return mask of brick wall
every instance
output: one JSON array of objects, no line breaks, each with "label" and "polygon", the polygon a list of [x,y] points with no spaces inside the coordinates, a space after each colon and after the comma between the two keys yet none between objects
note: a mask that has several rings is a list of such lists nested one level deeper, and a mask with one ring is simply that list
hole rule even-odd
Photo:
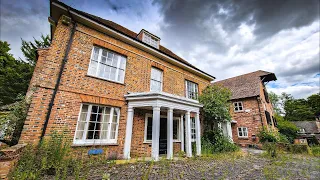
[{"label": "brick wall", "polygon": [[[46,137],[53,131],[64,132],[71,142],[73,139],[81,103],[85,102],[119,107],[121,111],[119,123],[117,145],[113,146],[108,146],[108,150],[122,153],[125,135],[127,108],[127,103],[123,96],[128,92],[147,92],[150,88],[150,79],[151,67],[155,66],[163,70],[163,91],[169,93],[181,96],[185,96],[185,78],[198,83],[200,93],[210,82],[180,68],[116,39],[82,25],[78,24],[63,73],[59,89],[55,99],[46,133]],[[50,100],[53,90],[65,52],[71,29],[71,26],[65,26],[59,21],[54,34],[51,47],[45,50],[39,51],[39,57],[28,94],[31,96],[31,104],[20,140],[20,143],[37,143],[39,140]],[[123,55],[127,57],[127,61],[124,84],[116,83],[88,76],[87,73],[92,49],[94,45],[100,46]],[[136,111],[134,118],[132,146],[132,153],[139,155],[146,152],[149,156],[151,149],[146,145],[141,143],[143,139],[140,134],[144,132],[144,123],[138,119],[143,116]]]},{"label": "brick wall", "polygon": [[[267,120],[265,114],[265,110],[269,111],[271,118],[273,115],[273,108],[271,103],[266,101],[263,91],[264,86],[261,82],[260,87],[260,97],[254,97],[241,99],[237,100],[233,100],[232,102],[237,102],[241,101],[243,104],[244,111],[240,112],[234,112],[233,105],[232,103],[230,111],[233,120],[237,121],[237,123],[232,123],[232,131],[233,139],[235,143],[240,145],[245,146],[253,144],[259,144],[259,139],[257,135],[259,131],[263,126],[270,129],[276,130],[273,124],[268,126]],[[242,138],[238,137],[238,127],[248,127],[248,138]],[[253,138],[253,135],[255,135],[256,139]],[[260,113],[259,111],[260,108]]]}]

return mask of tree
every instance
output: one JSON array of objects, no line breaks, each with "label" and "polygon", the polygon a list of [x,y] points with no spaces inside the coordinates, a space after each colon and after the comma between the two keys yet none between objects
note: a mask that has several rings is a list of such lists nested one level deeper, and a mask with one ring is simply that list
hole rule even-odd
[{"label": "tree", "polygon": [[276,94],[273,92],[269,92],[268,95],[269,93],[269,98],[273,107],[274,111],[279,114],[281,114],[280,99],[280,97]]},{"label": "tree", "polygon": [[13,56],[9,54],[10,48],[8,43],[4,41],[0,41],[0,106],[12,103],[16,101],[19,94],[24,95],[27,90],[31,76],[32,78],[33,67],[29,64],[20,60],[15,60]]},{"label": "tree", "polygon": [[315,113],[313,114],[319,118],[320,116],[320,93],[316,93],[318,94],[314,94],[308,97],[307,99],[308,105],[313,109],[311,110]]},{"label": "tree", "polygon": [[34,38],[34,42],[28,42],[22,39],[22,45],[21,50],[23,53],[27,62],[33,66],[35,66],[37,59],[37,49],[40,48],[46,48],[50,46],[51,44],[51,40],[49,35],[43,36],[45,35],[41,35],[41,39],[39,40],[38,40]]},{"label": "tree", "polygon": [[290,121],[310,121],[315,120],[314,112],[313,112],[311,107],[309,107],[307,100],[303,99],[293,99],[286,101],[284,108],[285,112],[285,114],[284,119]]},{"label": "tree", "polygon": [[230,99],[232,94],[230,90],[221,86],[217,85],[212,85],[214,86],[209,86],[205,89],[203,91],[200,97],[199,96],[199,101],[204,105],[203,109],[204,115],[204,121],[206,125],[211,125],[216,122],[220,122],[229,121],[231,120],[231,116],[229,111],[230,105]]}]

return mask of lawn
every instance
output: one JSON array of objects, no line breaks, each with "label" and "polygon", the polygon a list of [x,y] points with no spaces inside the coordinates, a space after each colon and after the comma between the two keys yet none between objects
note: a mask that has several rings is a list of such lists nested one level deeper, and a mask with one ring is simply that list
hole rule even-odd
[{"label": "lawn", "polygon": [[[312,156],[306,155],[281,154],[276,158],[271,158],[263,154],[249,154],[241,152],[234,153],[227,153],[212,155],[208,157],[202,157],[174,160],[176,161],[161,160],[157,162],[147,161],[137,161],[133,163],[117,164],[115,160],[97,164],[91,166],[84,171],[81,172],[81,176],[86,179],[319,179],[320,175],[320,158]],[[45,179],[54,179],[54,176],[46,176]],[[75,177],[68,177],[68,179],[72,179]]]}]

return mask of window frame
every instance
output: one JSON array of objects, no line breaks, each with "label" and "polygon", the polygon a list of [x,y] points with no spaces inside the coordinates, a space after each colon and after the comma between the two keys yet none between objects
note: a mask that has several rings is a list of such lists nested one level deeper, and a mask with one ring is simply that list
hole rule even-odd
[{"label": "window frame", "polygon": [[[248,138],[248,127],[246,127],[240,126],[242,127],[237,127],[237,130],[238,138]],[[240,137],[240,135],[239,131],[240,133],[239,129],[241,129],[241,131],[242,135]],[[246,129],[246,136],[243,135],[245,131],[243,130]]]},{"label": "window frame", "polygon": [[[148,123],[147,125],[148,119],[149,117],[153,118],[153,114],[147,113],[145,115],[145,121],[144,136],[144,142],[142,143],[152,143],[152,138],[151,140],[147,140],[147,131]],[[173,139],[173,142],[181,142],[181,126],[180,128],[181,124],[181,118],[179,117],[173,117],[173,121],[174,120],[178,121],[177,127],[178,139]],[[160,118],[167,118],[167,116],[165,115],[161,115]]]},{"label": "window frame", "polygon": [[142,42],[143,42],[155,48],[159,49],[159,40],[154,37],[150,34],[145,32],[143,32]]},{"label": "window frame", "polygon": [[[192,81],[186,79],[185,82],[185,92],[186,96],[185,97],[189,99],[198,100],[199,94],[199,88],[198,84]],[[191,97],[189,97],[189,92],[190,92],[192,91],[189,91],[188,87],[188,83],[191,83],[191,85],[196,85],[194,86],[195,92],[192,92],[193,93],[194,93],[196,97],[195,98]]]},{"label": "window frame", "polygon": [[[238,102],[233,102],[233,106],[234,112],[243,112],[244,110],[244,106],[242,101],[236,101]],[[240,107],[243,109],[241,110],[239,110],[239,108]],[[240,106],[239,105],[240,102],[241,104],[241,106]],[[238,110],[236,110],[236,106],[238,109]],[[236,105],[237,103],[237,106]]]},{"label": "window frame", "polygon": [[[164,75],[163,70],[160,69],[152,66],[151,68],[150,75],[150,91],[155,92],[162,92],[163,88],[163,73]],[[160,91],[152,90],[152,86],[151,83],[153,81],[159,82],[159,81],[152,78],[152,71],[153,69],[162,73],[161,74],[160,80],[161,78],[160,83]]]},{"label": "window frame", "polygon": [[[87,75],[93,77],[101,79],[108,81],[124,84],[125,77],[126,73],[127,57],[121,54],[106,48],[100,46],[94,45],[93,46],[91,52],[91,54],[89,64],[87,71]],[[116,68],[116,72],[115,75],[116,79],[119,79],[117,78],[119,75],[120,69],[123,70],[123,78],[118,81],[118,80],[114,80],[110,78],[110,76],[111,72],[110,72],[109,77],[109,79],[104,77],[99,76],[99,68],[101,63],[102,51],[104,50],[118,56],[119,58],[118,57],[117,67],[112,66],[112,62],[111,65],[105,65],[111,68]],[[91,64],[94,54],[94,49],[96,48],[100,49],[99,50],[96,70],[94,75],[89,73],[89,71],[92,65]],[[121,69],[121,59],[125,59],[125,61],[123,69]],[[111,69],[109,70],[111,71]]]},{"label": "window frame", "polygon": [[[117,144],[118,135],[119,129],[119,123],[121,114],[121,110],[119,107],[115,107],[103,105],[87,103],[82,103],[80,107],[79,113],[78,116],[76,128],[74,133],[73,144],[74,145],[100,145]],[[109,119],[105,124],[109,124],[108,130],[107,139],[86,139],[86,138],[88,131],[92,109],[92,106],[97,106],[106,108],[110,108],[110,112]],[[82,139],[76,139],[76,137],[81,116],[82,110],[82,109],[84,105],[88,105],[88,109],[82,137]],[[115,134],[115,138],[114,139],[110,139],[111,133],[111,125],[113,124],[112,119],[115,111],[118,111],[117,122]],[[101,129],[100,127],[100,131],[101,133]]]}]

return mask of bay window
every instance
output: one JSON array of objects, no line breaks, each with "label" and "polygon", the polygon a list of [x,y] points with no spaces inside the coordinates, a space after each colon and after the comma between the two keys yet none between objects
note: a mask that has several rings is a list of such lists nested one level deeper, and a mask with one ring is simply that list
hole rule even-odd
[{"label": "bay window", "polygon": [[120,109],[115,107],[111,107],[96,105],[86,104],[82,104],[79,117],[78,119],[77,126],[74,139],[74,144],[87,144],[92,145],[96,144],[98,145],[102,143],[117,143],[118,126],[119,122],[120,113]]},{"label": "bay window", "polygon": [[88,71],[88,75],[94,76],[100,78],[112,81],[123,83],[124,81],[125,72],[126,64],[126,57],[116,53],[100,47],[94,46],[92,51],[90,63]]}]

